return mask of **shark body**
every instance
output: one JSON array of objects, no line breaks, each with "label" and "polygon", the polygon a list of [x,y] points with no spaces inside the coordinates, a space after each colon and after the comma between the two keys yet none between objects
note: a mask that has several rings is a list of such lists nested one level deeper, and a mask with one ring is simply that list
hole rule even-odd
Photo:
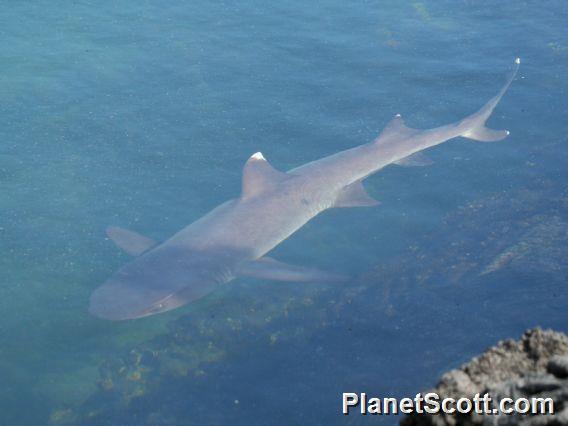
[{"label": "shark body", "polygon": [[130,231],[115,227],[108,228],[107,234],[120,247],[137,257],[118,271],[91,295],[89,311],[96,316],[112,320],[132,319],[167,311],[201,298],[239,275],[286,281],[318,281],[341,280],[343,277],[314,269],[288,265],[264,256],[271,250],[318,214],[330,208],[341,207],[372,206],[378,204],[364,189],[362,182],[368,176],[393,163],[417,163],[416,156],[421,151],[459,136],[483,142],[493,142],[505,138],[510,132],[486,128],[485,123],[515,77],[520,61],[516,58],[513,70],[500,92],[475,113],[458,122],[428,130],[420,130],[408,128],[398,114],[374,141],[306,164],[285,173],[274,169],[259,152],[251,156],[244,166],[241,196],[222,204],[163,243],[159,243]]}]

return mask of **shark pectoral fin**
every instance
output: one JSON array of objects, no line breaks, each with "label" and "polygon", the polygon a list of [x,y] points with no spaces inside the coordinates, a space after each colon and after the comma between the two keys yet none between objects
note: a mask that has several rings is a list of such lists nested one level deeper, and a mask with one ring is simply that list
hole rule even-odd
[{"label": "shark pectoral fin", "polygon": [[119,227],[111,226],[106,229],[106,234],[117,246],[129,254],[135,256],[137,256],[141,254],[157,244],[155,240],[149,238],[128,230]]},{"label": "shark pectoral fin", "polygon": [[273,188],[280,183],[292,177],[291,175],[277,170],[273,168],[259,151],[251,156],[244,166],[242,180],[242,193],[241,198],[250,198],[267,191]]},{"label": "shark pectoral fin", "polygon": [[421,152],[416,153],[401,159],[393,163],[400,166],[410,167],[419,166],[427,166],[435,163],[429,158]]},{"label": "shark pectoral fin", "polygon": [[348,280],[347,276],[325,272],[314,268],[309,268],[287,264],[268,257],[264,257],[254,261],[247,262],[241,266],[237,273],[238,275],[270,280],[296,282],[342,282]]},{"label": "shark pectoral fin", "polygon": [[333,206],[334,207],[365,207],[377,205],[381,203],[370,196],[365,189],[361,181],[357,181],[345,187],[340,193]]}]

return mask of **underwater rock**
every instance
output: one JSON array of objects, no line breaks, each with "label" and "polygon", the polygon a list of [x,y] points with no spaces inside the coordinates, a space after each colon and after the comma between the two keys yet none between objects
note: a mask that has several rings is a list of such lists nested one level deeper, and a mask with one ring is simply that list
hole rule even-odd
[{"label": "underwater rock", "polygon": [[[518,201],[513,198],[502,199],[496,197],[465,207],[447,219],[447,227],[454,230],[446,239],[450,249],[443,254],[438,263],[431,268],[435,270],[444,263],[451,266],[448,276],[452,282],[458,282],[470,275],[481,276],[499,272],[506,269],[524,276],[545,274],[561,279],[568,276],[568,265],[565,261],[568,251],[568,223],[565,219],[568,206],[568,197],[547,198],[546,193],[539,196],[531,192],[520,191]],[[550,206],[544,214],[541,209],[543,205]],[[448,256],[454,257],[451,261]]]},{"label": "underwater rock", "polygon": [[431,391],[436,393],[442,398],[450,397],[457,399],[464,397],[471,398],[478,393],[482,395],[488,393],[493,401],[508,397],[516,399],[521,397],[528,398],[534,397],[553,398],[555,415],[482,415],[473,413],[456,415],[444,414],[413,414],[406,417],[400,422],[402,426],[425,425],[469,425],[484,424],[507,425],[553,425],[568,424],[568,336],[563,333],[535,328],[525,332],[519,341],[508,340],[502,341],[468,363],[443,375],[437,386]]},{"label": "underwater rock", "polygon": [[[532,189],[527,188],[507,193],[494,193],[485,198],[464,205],[448,215],[438,230],[409,246],[407,252],[382,263],[364,274],[363,282],[381,281],[384,294],[380,302],[384,309],[392,309],[392,301],[400,294],[414,292],[417,286],[424,288],[435,287],[454,288],[491,287],[496,288],[506,282],[516,281],[520,289],[528,294],[543,287],[553,296],[562,295],[565,283],[568,279],[568,188],[560,188],[549,182],[541,182]],[[404,270],[404,274],[391,278],[394,270]]]},{"label": "underwater rock", "polygon": [[568,356],[553,356],[550,360],[547,366],[548,372],[559,378],[568,378]]},{"label": "underwater rock", "polygon": [[507,247],[500,253],[481,271],[482,275],[497,271],[508,266],[521,270],[525,269],[528,272],[544,272],[561,273],[565,275],[568,271],[568,265],[564,262],[556,262],[564,253],[559,252],[561,247],[565,247],[568,240],[568,224],[561,217],[555,216],[548,217],[537,215],[525,223],[517,241]]}]

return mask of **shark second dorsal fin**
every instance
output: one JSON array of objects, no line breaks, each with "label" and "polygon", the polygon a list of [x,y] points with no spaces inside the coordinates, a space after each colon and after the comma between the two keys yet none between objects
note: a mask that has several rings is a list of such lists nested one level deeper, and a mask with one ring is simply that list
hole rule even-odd
[{"label": "shark second dorsal fin", "polygon": [[334,207],[367,207],[379,205],[380,202],[371,197],[367,192],[361,181],[357,181],[345,187],[340,193],[333,206]]},{"label": "shark second dorsal fin", "polygon": [[120,248],[129,254],[134,256],[138,256],[151,248],[158,243],[154,240],[129,230],[114,226],[112,226],[107,228],[106,233],[109,238]]},{"label": "shark second dorsal fin", "polygon": [[412,137],[421,131],[420,130],[407,127],[404,122],[400,114],[397,114],[387,125],[383,130],[379,136],[374,142],[378,144],[385,142],[395,140],[407,139]]},{"label": "shark second dorsal fin", "polygon": [[241,198],[245,199],[254,197],[273,188],[278,184],[292,177],[286,173],[279,171],[272,167],[264,157],[260,151],[251,156],[244,166],[242,180],[242,193]]}]

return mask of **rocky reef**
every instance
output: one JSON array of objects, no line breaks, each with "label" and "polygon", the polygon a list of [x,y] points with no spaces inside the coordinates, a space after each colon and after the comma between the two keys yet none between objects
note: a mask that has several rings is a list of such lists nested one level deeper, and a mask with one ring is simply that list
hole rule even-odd
[{"label": "rocky reef", "polygon": [[475,413],[465,414],[412,414],[400,422],[402,426],[433,425],[437,426],[480,425],[568,425],[568,336],[563,333],[535,328],[525,332],[520,340],[504,340],[464,365],[443,375],[437,386],[432,390],[442,398],[473,398],[475,394],[489,394],[494,401],[509,397],[514,399],[535,397],[550,398],[554,401],[554,414],[539,415],[525,414],[509,414],[484,415]]}]

